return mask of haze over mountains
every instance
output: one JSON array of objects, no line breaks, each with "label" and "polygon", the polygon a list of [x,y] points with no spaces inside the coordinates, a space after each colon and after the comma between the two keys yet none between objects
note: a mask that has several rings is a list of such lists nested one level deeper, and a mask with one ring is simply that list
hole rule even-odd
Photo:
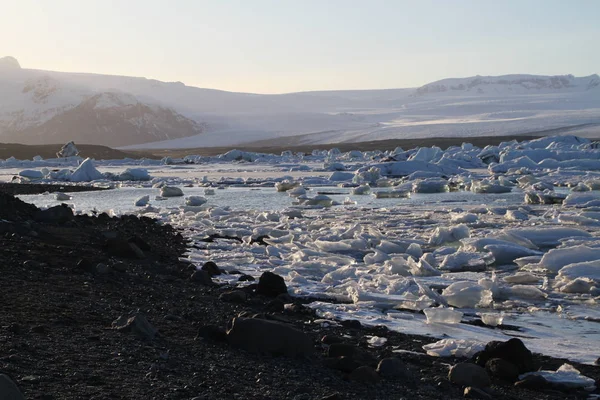
[{"label": "haze over mountains", "polygon": [[593,75],[587,77],[519,75],[443,79],[417,88],[405,89],[307,92],[272,95],[238,93],[189,87],[179,82],[170,83],[141,78],[80,73],[67,73],[21,68],[17,60],[11,57],[0,58],[0,141],[33,144],[61,143],[72,140],[82,143],[149,148],[170,148],[249,145],[299,145],[427,137],[471,136],[519,134],[544,131],[576,133],[585,136],[600,137],[600,77]]}]

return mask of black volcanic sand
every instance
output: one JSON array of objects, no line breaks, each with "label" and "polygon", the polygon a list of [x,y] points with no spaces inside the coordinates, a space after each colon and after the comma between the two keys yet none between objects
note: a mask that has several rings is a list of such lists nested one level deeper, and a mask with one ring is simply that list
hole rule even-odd
[{"label": "black volcanic sand", "polygon": [[[118,218],[77,216],[59,222],[35,222],[39,209],[0,191],[0,372],[11,376],[29,399],[318,399],[337,393],[339,399],[463,399],[463,388],[450,383],[447,378],[448,366],[458,361],[408,353],[392,353],[395,348],[423,353],[421,346],[435,339],[391,332],[381,326],[371,329],[345,327],[323,328],[309,322],[317,317],[300,305],[294,312],[271,311],[270,300],[246,289],[250,299],[241,304],[226,303],[217,297],[228,287],[204,286],[189,279],[193,268],[177,259],[186,251],[186,241],[175,229],[146,218],[127,216]],[[309,359],[261,356],[233,348],[225,342],[197,338],[199,328],[205,325],[225,326],[230,319],[242,311],[263,312],[284,320],[307,333],[314,342],[316,353]],[[346,342],[363,348],[378,359],[395,355],[404,361],[412,377],[400,381],[384,380],[372,385],[350,381],[345,373],[324,367],[324,353],[319,339],[326,335],[347,335]],[[587,398],[583,392],[532,391],[516,388],[511,384],[493,381],[493,399],[564,399]],[[135,310],[140,311],[159,332],[155,340],[144,340],[134,334],[111,329],[111,322]],[[133,241],[144,248],[144,258],[135,258],[105,245],[109,241]],[[546,369],[556,369],[564,361],[536,355],[535,360]],[[368,334],[388,338],[386,345],[370,350],[366,344]],[[586,375],[599,380],[600,367],[576,365]],[[101,272],[93,268],[98,263],[106,264],[110,270]]]}]

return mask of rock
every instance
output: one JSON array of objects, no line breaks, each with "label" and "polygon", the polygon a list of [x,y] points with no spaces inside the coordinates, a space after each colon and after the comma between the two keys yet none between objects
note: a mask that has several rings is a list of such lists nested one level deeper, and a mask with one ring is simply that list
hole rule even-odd
[{"label": "rock", "polygon": [[254,318],[234,318],[231,322],[227,331],[227,340],[230,345],[255,353],[275,355],[284,355],[290,357],[309,356],[314,352],[314,348],[311,338],[303,332],[283,323],[273,321]]},{"label": "rock", "polygon": [[202,339],[220,342],[223,342],[227,340],[226,331],[218,326],[210,325],[204,325],[199,328],[198,333],[195,340]]},{"label": "rock", "polygon": [[127,270],[127,264],[126,264],[123,262],[114,262],[116,263],[112,264],[112,269],[119,272],[126,272]]},{"label": "rock", "polygon": [[377,371],[380,376],[386,379],[404,379],[409,377],[410,373],[406,366],[406,364],[398,358],[392,357],[390,358],[385,358],[380,361],[377,367]]},{"label": "rock", "polygon": [[341,356],[342,357],[328,358],[323,359],[323,364],[325,367],[337,370],[344,372],[349,373],[362,366],[360,363],[351,357]]},{"label": "rock", "polygon": [[283,278],[276,274],[267,271],[263,273],[259,279],[257,289],[257,293],[269,297],[276,297],[281,294],[287,293],[287,287]]},{"label": "rock", "polygon": [[249,275],[241,275],[238,280],[239,282],[250,281],[255,281],[255,278]]},{"label": "rock", "polygon": [[453,383],[461,386],[486,387],[492,383],[486,370],[478,365],[471,363],[459,363],[450,368],[448,376],[449,380]]},{"label": "rock", "polygon": [[321,343],[328,345],[330,345],[336,343],[341,343],[343,342],[343,338],[333,335],[324,335],[321,340]]},{"label": "rock", "polygon": [[112,329],[123,331],[129,331],[134,333],[144,339],[153,340],[158,334],[158,330],[151,325],[145,317],[145,316],[140,313],[135,313],[128,316],[120,316],[117,320],[113,321],[112,325]]},{"label": "rock", "polygon": [[21,392],[18,387],[8,376],[4,374],[0,374],[0,400],[25,400],[25,398]]},{"label": "rock", "polygon": [[485,367],[491,376],[504,380],[511,382],[515,382],[519,375],[519,370],[517,366],[510,362],[506,360],[499,358],[492,358],[486,362]]},{"label": "rock", "polygon": [[190,279],[203,285],[210,286],[214,285],[214,283],[212,279],[207,271],[197,270],[190,276]]},{"label": "rock", "polygon": [[222,273],[221,269],[214,262],[210,261],[206,262],[205,262],[201,268],[201,270],[206,271],[208,272],[211,277],[214,276],[221,275]]},{"label": "rock", "polygon": [[107,274],[111,272],[111,268],[107,265],[103,263],[98,263],[95,268],[97,273],[102,274]]},{"label": "rock", "polygon": [[376,371],[372,367],[368,366],[361,366],[356,369],[350,373],[349,378],[350,380],[363,383],[370,384],[374,384],[379,382],[380,378]]},{"label": "rock", "polygon": [[340,322],[342,326],[347,328],[354,329],[360,329],[362,326],[361,322],[357,320],[344,320]]},{"label": "rock", "polygon": [[543,390],[549,387],[548,381],[543,377],[539,375],[527,375],[521,380],[515,382],[514,386],[520,388],[538,391]]},{"label": "rock", "polygon": [[464,392],[464,396],[465,398],[474,399],[492,399],[492,396],[484,391],[476,387],[470,387],[470,386],[465,388]]},{"label": "rock", "polygon": [[485,366],[488,360],[495,358],[499,358],[510,362],[518,368],[520,374],[527,372],[534,371],[535,367],[531,351],[527,349],[523,342],[517,338],[513,338],[505,342],[495,341],[490,342],[486,345],[485,349],[476,356],[476,363],[481,366]]},{"label": "rock", "polygon": [[72,209],[65,204],[62,204],[57,206],[51,207],[45,210],[40,210],[35,213],[34,218],[35,221],[40,222],[50,223],[63,224],[73,219],[74,215]]},{"label": "rock", "polygon": [[247,293],[242,290],[235,290],[233,291],[225,292],[220,295],[219,297],[222,301],[234,303],[244,303],[247,299]]}]

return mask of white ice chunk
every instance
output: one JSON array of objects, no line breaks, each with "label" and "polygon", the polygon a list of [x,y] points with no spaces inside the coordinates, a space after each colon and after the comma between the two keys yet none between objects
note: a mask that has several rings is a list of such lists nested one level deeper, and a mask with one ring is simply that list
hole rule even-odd
[{"label": "white ice chunk", "polygon": [[352,189],[351,192],[351,194],[356,195],[365,195],[369,193],[371,189],[371,187],[370,186],[365,184]]},{"label": "white ice chunk", "polygon": [[87,182],[95,180],[99,180],[104,178],[103,174],[95,168],[93,160],[90,158],[86,158],[79,166],[70,176],[69,180],[73,182]]},{"label": "white ice chunk", "polygon": [[485,271],[487,263],[481,255],[477,253],[459,251],[452,254],[446,255],[440,265],[440,269],[453,272],[460,271]]},{"label": "white ice chunk", "polygon": [[137,199],[134,204],[137,207],[144,207],[148,205],[150,198],[150,197],[148,194]]},{"label": "white ice chunk", "polygon": [[558,228],[519,228],[506,230],[502,232],[510,236],[528,240],[538,247],[553,247],[557,246],[561,243],[560,240],[569,237],[590,237],[591,234],[582,230],[573,228],[556,227]]},{"label": "white ice chunk", "polygon": [[538,283],[541,279],[541,278],[530,273],[524,272],[518,272],[518,273],[504,277],[503,280],[508,283],[513,284],[531,284]]},{"label": "white ice chunk", "polygon": [[470,358],[485,348],[486,344],[478,341],[458,339],[443,339],[433,343],[422,346],[428,355],[436,357],[449,357],[453,356],[463,358]]},{"label": "white ice chunk", "polygon": [[56,192],[55,195],[55,199],[59,201],[66,201],[71,200],[72,197],[70,195],[60,192]]},{"label": "white ice chunk", "polygon": [[568,264],[580,263],[589,261],[600,260],[600,249],[588,247],[581,245],[572,247],[564,248],[552,249],[543,255],[540,264],[540,266],[552,272],[556,273]]},{"label": "white ice chunk", "polygon": [[206,197],[200,196],[190,196],[185,199],[185,204],[188,206],[193,206],[195,207],[200,206],[206,203],[207,201]]},{"label": "white ice chunk", "polygon": [[528,256],[541,255],[541,253],[537,251],[531,250],[521,246],[515,245],[507,245],[492,244],[484,246],[484,249],[492,254],[497,265],[512,264],[515,259]]},{"label": "white ice chunk", "polygon": [[493,326],[494,327],[502,324],[504,317],[504,313],[482,313],[481,315],[481,319],[483,323],[489,326]]},{"label": "white ice chunk", "polygon": [[454,226],[448,228],[446,227],[437,227],[429,240],[429,244],[432,245],[438,246],[445,243],[453,243],[466,238],[470,237],[470,232],[468,226],[462,224]]},{"label": "white ice chunk", "polygon": [[427,319],[427,323],[435,323],[456,324],[460,323],[463,313],[451,307],[447,308],[443,307],[436,308],[428,308],[422,309]]},{"label": "white ice chunk", "polygon": [[44,178],[44,175],[42,171],[36,170],[27,169],[19,172],[19,176],[32,179],[40,179]]},{"label": "white ice chunk", "polygon": [[165,186],[161,188],[160,196],[163,197],[179,197],[184,195],[182,190],[178,187],[170,186]]},{"label": "white ice chunk", "polygon": [[576,262],[568,265],[564,267],[560,270],[558,274],[558,278],[565,280],[573,280],[577,278],[587,278],[595,281],[600,283],[600,260],[593,260],[595,261],[580,262]]},{"label": "white ice chunk", "polygon": [[577,388],[581,388],[592,391],[596,388],[594,379],[582,375],[579,371],[569,364],[564,364],[556,370],[558,371],[551,371],[545,370],[534,372],[530,372],[519,376],[519,379],[523,379],[524,377],[532,375],[541,376],[549,382],[575,389]]},{"label": "white ice chunk", "polygon": [[454,223],[462,224],[471,223],[476,223],[478,220],[478,216],[474,214],[470,213],[462,213],[458,214],[455,214],[451,216],[451,222]]},{"label": "white ice chunk", "polygon": [[460,281],[452,284],[442,291],[442,296],[447,300],[448,304],[461,308],[466,308],[464,307],[472,308],[479,305],[486,306],[492,301],[492,292],[488,289],[486,289],[478,284],[468,281]]}]

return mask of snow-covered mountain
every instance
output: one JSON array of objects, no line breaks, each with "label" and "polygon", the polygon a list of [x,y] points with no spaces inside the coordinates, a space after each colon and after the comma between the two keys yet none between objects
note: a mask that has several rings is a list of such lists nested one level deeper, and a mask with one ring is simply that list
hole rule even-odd
[{"label": "snow-covered mountain", "polygon": [[600,78],[597,74],[586,77],[574,77],[573,75],[551,76],[527,75],[483,76],[478,76],[467,78],[454,78],[446,79],[430,83],[421,87],[416,90],[416,95],[421,95],[447,93],[452,95],[461,94],[483,95],[484,94],[492,95],[511,94],[531,94],[565,92],[583,92],[597,88],[600,84]]},{"label": "snow-covered mountain", "polygon": [[323,91],[268,95],[230,92],[186,86],[180,82],[164,82],[143,78],[23,69],[13,57],[0,58],[0,142],[51,143],[70,141],[118,146],[152,147],[158,148],[247,145],[260,143],[295,145],[425,137],[497,135],[516,134],[544,131],[576,133],[582,135],[600,137],[600,79],[597,74],[586,77],[517,75],[444,79],[418,88],[379,90]]},{"label": "snow-covered mountain", "polygon": [[61,143],[72,140],[81,143],[120,146],[175,139],[200,134],[204,131],[203,123],[185,117],[169,107],[162,106],[154,102],[143,102],[133,95],[116,89],[91,87],[69,78],[69,74],[58,74],[42,71],[21,69],[17,60],[11,57],[4,57],[0,62],[0,141],[32,144]]}]

